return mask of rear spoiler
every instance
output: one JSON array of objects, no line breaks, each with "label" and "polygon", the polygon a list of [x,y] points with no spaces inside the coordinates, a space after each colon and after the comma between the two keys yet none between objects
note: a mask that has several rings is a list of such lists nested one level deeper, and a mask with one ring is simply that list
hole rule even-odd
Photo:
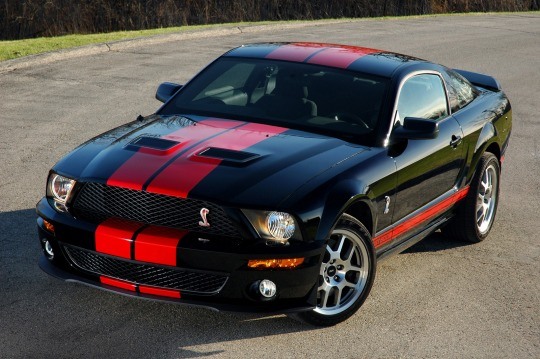
[{"label": "rear spoiler", "polygon": [[497,80],[491,76],[483,74],[462,70],[453,69],[458,73],[464,77],[470,82],[474,85],[482,87],[494,91],[500,91],[502,90],[501,86]]}]

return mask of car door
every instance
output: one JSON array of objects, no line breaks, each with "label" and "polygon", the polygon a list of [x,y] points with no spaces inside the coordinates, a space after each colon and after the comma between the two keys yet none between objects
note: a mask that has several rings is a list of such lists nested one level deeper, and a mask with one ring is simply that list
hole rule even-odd
[{"label": "car door", "polygon": [[403,143],[394,144],[399,148],[390,149],[396,163],[397,171],[397,183],[395,204],[392,219],[394,230],[392,243],[400,242],[421,231],[429,221],[433,219],[431,206],[449,194],[455,186],[464,163],[462,138],[463,134],[458,122],[449,113],[448,101],[444,83],[440,75],[435,72],[415,74],[406,78],[402,83],[398,96],[395,114],[395,128],[401,125],[406,117],[422,118],[437,122],[439,131],[437,137],[433,139],[410,139]]}]

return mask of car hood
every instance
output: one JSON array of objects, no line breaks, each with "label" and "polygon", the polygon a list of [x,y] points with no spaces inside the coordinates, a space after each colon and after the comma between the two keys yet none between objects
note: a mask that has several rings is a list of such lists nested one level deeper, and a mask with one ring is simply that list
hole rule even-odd
[{"label": "car hood", "polygon": [[153,115],[138,121],[133,122],[96,137],[78,148],[58,163],[54,169],[58,173],[74,177],[80,181],[93,181],[121,187],[186,198],[194,198],[216,202],[225,205],[253,207],[278,207],[281,202],[304,184],[330,169],[334,168],[367,149],[336,138],[280,127],[234,120],[193,116],[163,116]]}]

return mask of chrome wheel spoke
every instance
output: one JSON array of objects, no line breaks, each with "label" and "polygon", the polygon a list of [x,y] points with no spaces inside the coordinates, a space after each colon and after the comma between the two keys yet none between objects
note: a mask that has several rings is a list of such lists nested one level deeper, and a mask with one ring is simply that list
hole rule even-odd
[{"label": "chrome wheel spoke", "polygon": [[355,254],[355,250],[354,246],[351,246],[349,249],[348,253],[346,253],[344,262],[348,264],[348,265],[352,265],[351,262],[352,259],[354,254]]},{"label": "chrome wheel spoke", "polygon": [[339,306],[341,301],[342,289],[343,288],[337,287],[336,288],[335,302],[335,306]]},{"label": "chrome wheel spoke", "polygon": [[327,290],[323,290],[319,292],[320,294],[319,302],[321,308],[326,308],[327,306],[327,302],[329,294],[329,291]]},{"label": "chrome wheel spoke", "polygon": [[337,248],[336,253],[340,254],[342,252],[344,244],[346,240],[346,237],[343,235],[342,235],[339,243],[338,250]]}]

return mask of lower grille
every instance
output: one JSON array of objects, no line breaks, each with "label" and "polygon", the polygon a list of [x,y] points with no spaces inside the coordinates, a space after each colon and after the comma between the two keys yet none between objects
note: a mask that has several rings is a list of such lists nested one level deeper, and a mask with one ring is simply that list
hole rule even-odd
[{"label": "lower grille", "polygon": [[73,264],[81,270],[95,274],[107,276],[139,284],[174,289],[182,291],[208,295],[217,293],[222,289],[228,278],[226,275],[220,275],[190,271],[131,262],[98,254],[94,252],[70,246],[63,247]]}]

